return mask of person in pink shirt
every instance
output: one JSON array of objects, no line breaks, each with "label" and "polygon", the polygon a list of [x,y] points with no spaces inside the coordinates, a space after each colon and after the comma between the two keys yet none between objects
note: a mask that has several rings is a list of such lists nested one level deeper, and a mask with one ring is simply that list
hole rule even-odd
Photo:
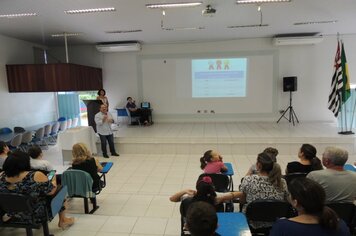
[{"label": "person in pink shirt", "polygon": [[222,158],[219,154],[219,153],[213,150],[209,150],[204,153],[203,157],[200,158],[201,166],[200,166],[204,173],[211,174],[216,174],[227,171],[227,167],[224,164],[222,160]]}]

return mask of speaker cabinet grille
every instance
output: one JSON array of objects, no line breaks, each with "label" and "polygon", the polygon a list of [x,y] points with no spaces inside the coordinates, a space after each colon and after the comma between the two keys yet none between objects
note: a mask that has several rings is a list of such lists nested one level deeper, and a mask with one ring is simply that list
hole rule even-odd
[{"label": "speaker cabinet grille", "polygon": [[293,91],[297,91],[297,78],[296,76],[292,76],[290,77],[284,77],[283,80],[283,91],[286,92]]}]

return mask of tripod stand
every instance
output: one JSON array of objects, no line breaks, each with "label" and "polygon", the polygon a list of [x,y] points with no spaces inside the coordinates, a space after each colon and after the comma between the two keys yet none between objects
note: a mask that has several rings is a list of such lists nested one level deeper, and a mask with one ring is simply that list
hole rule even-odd
[{"label": "tripod stand", "polygon": [[[290,101],[289,106],[282,114],[278,120],[277,123],[279,123],[279,122],[282,118],[282,117],[289,121],[289,123],[293,122],[293,126],[295,126],[295,123],[294,118],[299,124],[299,121],[295,112],[292,105],[292,91],[290,91]],[[289,119],[284,115],[289,111]]]}]

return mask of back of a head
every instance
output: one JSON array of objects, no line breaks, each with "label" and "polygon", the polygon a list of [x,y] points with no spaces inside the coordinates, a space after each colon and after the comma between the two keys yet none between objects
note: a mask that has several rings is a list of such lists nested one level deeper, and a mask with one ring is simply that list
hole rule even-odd
[{"label": "back of a head", "polygon": [[269,154],[272,160],[272,161],[277,162],[277,159],[276,158],[279,153],[277,149],[272,147],[268,147],[262,152]]},{"label": "back of a head", "polygon": [[75,143],[72,148],[73,162],[75,162],[80,159],[80,160],[84,160],[91,157],[91,154],[89,150],[85,144],[83,143]]},{"label": "back of a head", "polygon": [[327,147],[324,152],[323,157],[328,159],[333,165],[338,166],[344,166],[348,159],[348,153],[346,150],[336,147]]},{"label": "back of a head", "polygon": [[323,227],[330,229],[336,229],[338,224],[338,220],[335,212],[329,208],[325,206],[325,200],[326,198],[325,191],[322,186],[318,183],[308,178],[296,178],[289,183],[288,188],[291,195],[292,200],[296,200],[297,202],[302,208],[306,214],[314,215],[319,217],[319,223]]},{"label": "back of a head", "polygon": [[30,163],[30,158],[28,154],[24,152],[20,151],[14,151],[14,152],[9,154],[9,155],[6,159],[3,165],[3,172],[4,170],[6,176],[9,177],[13,177],[18,176],[21,172],[25,171],[29,171],[31,170]]},{"label": "back of a head", "polygon": [[309,144],[303,144],[300,149],[300,150],[303,154],[305,158],[311,162],[312,168],[314,170],[319,170],[323,169],[322,164],[319,158],[317,156],[316,158],[317,150],[313,145]]},{"label": "back of a head", "polygon": [[204,176],[204,177],[198,180],[196,186],[196,188],[197,192],[193,198],[194,201],[202,201],[212,204],[210,205],[215,205],[215,202],[216,194],[214,186],[212,182],[212,179],[208,176]]},{"label": "back of a head", "polygon": [[204,169],[207,164],[207,162],[210,162],[212,158],[212,153],[213,151],[211,150],[209,150],[205,152],[203,156],[203,157],[200,158],[200,164],[201,162],[200,168],[203,169]]},{"label": "back of a head", "polygon": [[209,204],[205,202],[199,201],[191,204],[188,209],[186,217],[186,222],[188,229],[190,232],[192,236],[209,236],[213,235],[217,227],[218,218],[214,207],[210,204]]},{"label": "back of a head", "polygon": [[274,162],[270,156],[270,155],[264,152],[263,152],[259,154],[258,153],[257,161],[260,165],[261,167],[260,171],[268,173],[268,177],[270,182],[277,188],[281,188],[282,186],[281,176],[282,177],[281,169],[278,163]]},{"label": "back of a head", "polygon": [[28,151],[29,156],[33,159],[36,159],[41,155],[42,151],[40,147],[36,145],[35,145],[31,147],[30,147]]}]

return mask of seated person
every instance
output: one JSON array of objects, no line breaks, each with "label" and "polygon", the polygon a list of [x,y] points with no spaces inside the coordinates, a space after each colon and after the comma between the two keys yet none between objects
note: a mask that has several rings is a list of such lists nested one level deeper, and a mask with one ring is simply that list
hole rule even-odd
[{"label": "seated person", "polygon": [[214,207],[209,204],[208,203],[199,201],[200,202],[195,202],[190,205],[187,212],[186,217],[186,226],[192,236],[210,236],[219,235],[214,231],[217,229],[218,225],[218,218],[215,210]]},{"label": "seated person", "polygon": [[[267,153],[271,157],[274,162],[277,162],[277,159],[276,158],[278,154],[278,150],[275,148],[271,147],[267,147],[263,152]],[[257,173],[257,171],[256,164],[253,164],[248,171],[246,175],[258,174]]]},{"label": "seated person", "polygon": [[150,125],[149,120],[150,112],[152,112],[148,109],[143,109],[137,108],[137,107],[134,100],[133,101],[132,97],[127,97],[127,102],[126,107],[130,112],[131,116],[136,116],[140,117],[140,123],[146,125]]},{"label": "seated person", "polygon": [[226,172],[227,171],[227,167],[224,164],[222,160],[222,158],[219,154],[219,153],[213,150],[209,150],[204,153],[203,157],[200,158],[201,168],[206,174],[218,174],[222,172]]},{"label": "seated person", "polygon": [[[46,196],[55,194],[57,189],[55,178],[49,181],[46,175],[39,171],[31,171],[30,162],[30,157],[26,152],[16,151],[14,153],[10,154],[4,163],[3,167],[3,171],[0,177],[0,192],[15,193],[27,195],[31,195],[34,200],[34,208],[33,215],[37,223],[40,223],[45,215],[44,209],[47,209],[50,220],[53,219],[50,209],[45,207],[47,205]],[[62,209],[59,213],[59,221],[58,226],[63,229],[71,226],[74,222],[74,218],[69,218],[65,216],[64,207]],[[21,220],[26,221],[32,218],[32,217],[24,213],[15,216]],[[8,216],[12,217],[14,216],[10,215]]]},{"label": "seated person", "polygon": [[317,150],[316,149],[313,145],[307,144],[303,144],[300,149],[298,153],[298,158],[301,160],[287,163],[286,174],[301,172],[299,173],[308,173],[315,170],[319,170],[323,169],[320,159],[316,157]]},{"label": "seated person", "polygon": [[179,202],[185,199],[186,198],[192,198],[193,202],[198,201],[203,201],[209,203],[217,208],[219,207],[218,205],[225,202],[233,200],[233,199],[241,197],[241,193],[239,192],[234,192],[222,193],[216,194],[214,186],[211,177],[207,176],[206,176],[199,180],[198,179],[196,186],[196,190],[189,189],[183,190],[179,192],[176,193],[170,197],[170,201],[175,202]]},{"label": "seated person", "polygon": [[72,168],[75,169],[84,171],[88,173],[89,173],[93,180],[93,182],[92,191],[95,192],[101,189],[102,184],[101,183],[100,177],[97,173],[102,171],[102,167],[97,159],[91,156],[91,153],[87,147],[84,143],[78,143],[73,145],[72,150],[73,159],[72,164]]},{"label": "seated person", "polygon": [[351,235],[348,228],[343,220],[339,219],[335,212],[324,204],[326,197],[325,192],[321,185],[307,178],[300,178],[292,180],[288,187],[291,196],[290,200],[292,205],[298,212],[298,216],[287,219],[279,219],[273,226],[269,236],[279,236],[286,235],[290,236],[309,235],[319,235],[342,236]]},{"label": "seated person", "polygon": [[10,150],[6,143],[2,141],[0,141],[0,171],[2,168],[3,164],[5,161],[10,151]]},{"label": "seated person", "polygon": [[36,170],[40,170],[48,172],[52,170],[53,170],[53,168],[49,161],[45,160],[43,160],[43,153],[40,147],[36,145],[33,145],[28,151],[29,156],[31,157],[30,163],[31,167],[31,169]]}]

